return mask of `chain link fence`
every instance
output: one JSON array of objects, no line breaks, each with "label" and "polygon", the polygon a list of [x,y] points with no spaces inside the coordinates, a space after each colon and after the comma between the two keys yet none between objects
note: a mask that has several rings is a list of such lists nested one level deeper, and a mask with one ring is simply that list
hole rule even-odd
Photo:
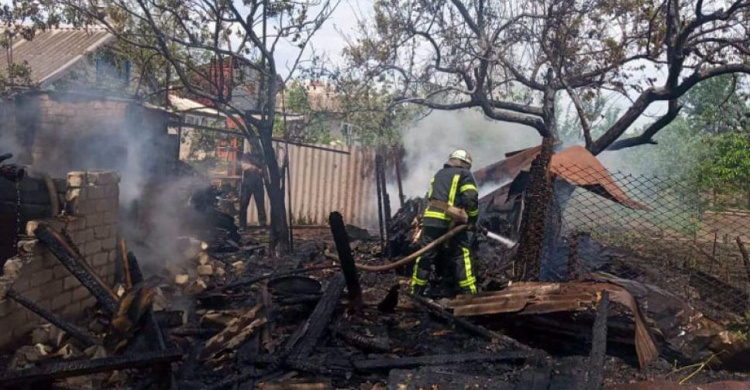
[{"label": "chain link fence", "polygon": [[604,272],[656,286],[679,296],[694,306],[717,317],[750,315],[750,261],[745,248],[750,248],[750,211],[746,208],[717,208],[712,201],[717,198],[712,194],[699,191],[695,184],[667,178],[650,177],[608,172],[587,167],[572,166],[565,168],[564,177],[574,178],[578,187],[571,191],[555,186],[556,204],[564,211],[558,215],[561,233],[552,253],[541,265],[542,277],[548,279],[571,280],[592,272]]}]

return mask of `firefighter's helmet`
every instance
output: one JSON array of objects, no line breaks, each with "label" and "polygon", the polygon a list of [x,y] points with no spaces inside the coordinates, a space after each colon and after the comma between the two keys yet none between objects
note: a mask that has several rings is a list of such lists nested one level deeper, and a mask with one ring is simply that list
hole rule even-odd
[{"label": "firefighter's helmet", "polygon": [[472,158],[468,151],[467,151],[463,149],[457,149],[459,150],[455,150],[450,156],[449,159],[456,159],[461,161],[469,165],[470,167],[472,164]]}]

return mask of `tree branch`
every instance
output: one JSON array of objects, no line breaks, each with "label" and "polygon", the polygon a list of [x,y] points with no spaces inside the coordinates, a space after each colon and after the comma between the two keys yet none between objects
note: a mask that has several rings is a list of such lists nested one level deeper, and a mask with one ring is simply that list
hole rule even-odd
[{"label": "tree branch", "polygon": [[681,84],[671,91],[668,86],[657,88],[649,88],[643,92],[628,110],[618,119],[616,123],[594,142],[589,150],[591,153],[596,155],[605,150],[616,141],[639,116],[647,109],[649,105],[655,101],[671,100],[679,98],[694,86],[700,82],[723,74],[740,73],[750,74],[750,64],[732,64],[701,70],[697,70],[692,74],[683,80]]},{"label": "tree branch", "polygon": [[619,140],[615,142],[606,149],[609,151],[613,151],[646,144],[658,144],[653,140],[653,136],[670,123],[678,116],[683,106],[678,104],[676,100],[671,100],[669,104],[669,109],[667,113],[658,119],[645,129],[641,135],[634,137]]}]

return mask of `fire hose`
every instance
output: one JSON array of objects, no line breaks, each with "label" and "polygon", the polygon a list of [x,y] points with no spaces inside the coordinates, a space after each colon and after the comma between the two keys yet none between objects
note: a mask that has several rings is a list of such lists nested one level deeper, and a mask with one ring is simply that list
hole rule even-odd
[{"label": "fire hose", "polygon": [[[394,262],[382,265],[371,265],[355,263],[356,267],[361,270],[371,272],[383,272],[395,269],[405,265],[413,261],[417,258],[460,233],[468,229],[470,225],[464,224],[455,227],[433,241],[411,254]],[[515,242],[511,240],[494,233],[490,232],[486,229],[482,228],[477,228],[479,232],[485,235],[489,238],[500,242],[509,247],[515,246]],[[326,254],[326,256],[338,262],[339,256],[332,254]]]}]

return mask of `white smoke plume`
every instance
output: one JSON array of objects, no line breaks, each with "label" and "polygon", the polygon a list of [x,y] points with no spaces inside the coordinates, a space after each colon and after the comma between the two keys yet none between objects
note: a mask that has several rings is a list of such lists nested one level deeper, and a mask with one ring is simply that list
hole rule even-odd
[{"label": "white smoke plume", "polygon": [[[539,145],[542,139],[535,130],[525,126],[487,119],[480,112],[473,110],[464,110],[460,111],[434,111],[426,117],[403,131],[403,142],[406,152],[404,157],[405,171],[403,182],[404,193],[407,198],[424,196],[429,188],[430,179],[443,165],[452,151],[459,148],[467,149],[473,157],[473,170],[477,170],[505,158],[505,153]],[[498,183],[493,185],[487,185],[479,189],[482,197],[504,183]],[[397,188],[393,185],[389,185],[389,194],[397,194]],[[397,195],[390,197],[397,200]]]}]

